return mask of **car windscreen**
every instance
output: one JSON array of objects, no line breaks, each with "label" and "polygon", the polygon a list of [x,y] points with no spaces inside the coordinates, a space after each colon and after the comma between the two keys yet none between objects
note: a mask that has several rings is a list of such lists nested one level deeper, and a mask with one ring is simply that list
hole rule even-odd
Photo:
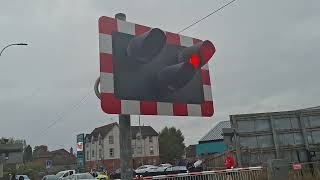
[{"label": "car windscreen", "polygon": [[56,174],[57,177],[61,177],[65,172],[60,172]]}]

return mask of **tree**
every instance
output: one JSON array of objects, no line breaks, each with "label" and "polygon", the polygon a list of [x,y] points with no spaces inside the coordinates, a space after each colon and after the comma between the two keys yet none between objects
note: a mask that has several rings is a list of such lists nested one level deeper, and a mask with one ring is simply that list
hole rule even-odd
[{"label": "tree", "polygon": [[28,162],[32,161],[32,148],[29,144],[24,150],[23,158],[24,162]]},{"label": "tree", "polygon": [[38,164],[30,162],[31,163],[25,163],[24,165],[18,166],[20,167],[16,170],[16,174],[23,174],[27,175],[32,179],[36,179],[36,177],[39,177],[39,172],[42,172],[46,169],[44,169],[43,165]]},{"label": "tree", "polygon": [[184,153],[185,146],[184,141],[184,137],[181,131],[180,130],[173,127],[167,128],[169,127],[165,127],[160,133],[159,136],[159,142],[160,158],[163,163],[169,162],[173,163],[177,160],[181,159]]}]

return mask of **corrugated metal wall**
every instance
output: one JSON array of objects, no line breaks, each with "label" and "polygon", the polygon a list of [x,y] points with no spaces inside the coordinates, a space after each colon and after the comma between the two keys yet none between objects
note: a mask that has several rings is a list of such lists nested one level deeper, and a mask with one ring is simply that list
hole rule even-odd
[{"label": "corrugated metal wall", "polygon": [[210,142],[198,144],[196,146],[196,152],[197,156],[205,155],[206,154],[219,153],[224,152],[227,148],[223,140],[219,140],[219,141]]},{"label": "corrugated metal wall", "polygon": [[238,163],[242,165],[255,165],[263,163],[272,158],[284,158],[288,159],[292,162],[304,162],[308,161],[308,152],[316,152],[315,157],[312,157],[312,160],[320,160],[320,110],[315,109],[313,110],[304,110],[280,112],[264,113],[253,114],[233,115],[230,116],[231,124],[232,128],[235,128],[237,132],[235,139],[235,146],[238,153],[237,154]]}]

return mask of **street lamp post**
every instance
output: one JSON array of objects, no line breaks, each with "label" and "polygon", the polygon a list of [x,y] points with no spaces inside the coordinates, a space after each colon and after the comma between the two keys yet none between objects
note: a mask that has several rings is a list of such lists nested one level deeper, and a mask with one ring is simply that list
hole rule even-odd
[{"label": "street lamp post", "polygon": [[10,44],[6,46],[1,50],[0,55],[1,56],[3,51],[7,48],[11,46],[26,46],[29,44],[23,43],[12,43],[14,44]]}]

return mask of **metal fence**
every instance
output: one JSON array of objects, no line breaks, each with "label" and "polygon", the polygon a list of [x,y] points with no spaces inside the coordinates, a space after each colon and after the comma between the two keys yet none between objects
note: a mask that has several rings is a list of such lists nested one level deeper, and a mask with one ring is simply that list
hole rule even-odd
[{"label": "metal fence", "polygon": [[[268,180],[268,170],[267,166],[259,166],[257,167],[239,168],[219,170],[207,171],[191,173],[187,173],[168,175],[164,175],[149,177],[136,177],[135,180],[149,180],[153,179],[158,180]],[[293,180],[311,180],[320,179],[320,162],[314,162],[310,163],[301,163],[301,169],[294,169],[292,165],[290,165],[288,179]]]},{"label": "metal fence", "polygon": [[309,180],[320,179],[320,162],[314,162],[310,163],[302,163],[301,165],[301,169],[296,169],[295,171],[292,167],[291,170],[289,172],[289,179],[296,180]]},{"label": "metal fence", "polygon": [[160,180],[209,180],[260,180],[266,180],[266,174],[263,168],[261,167],[250,167],[248,168],[238,168],[222,170],[208,171],[189,173],[177,174],[169,175],[165,175],[149,177],[138,177],[134,179],[136,180],[142,179],[145,180],[149,180],[153,179]]}]

